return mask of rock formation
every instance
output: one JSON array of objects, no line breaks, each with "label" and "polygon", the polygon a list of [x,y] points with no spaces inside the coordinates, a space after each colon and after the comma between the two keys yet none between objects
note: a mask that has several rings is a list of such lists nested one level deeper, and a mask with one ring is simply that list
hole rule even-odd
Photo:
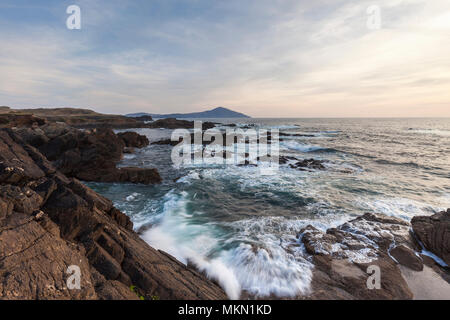
[{"label": "rock formation", "polygon": [[414,232],[418,239],[425,248],[438,256],[448,265],[450,265],[450,208],[446,211],[441,212],[429,217],[419,216],[413,218],[411,222]]},{"label": "rock formation", "polygon": [[[23,141],[19,135],[8,129],[1,129],[0,135],[0,298],[5,299],[138,299],[137,293],[147,299],[226,299],[222,289],[191,268],[182,264],[168,254],[151,248],[133,231],[130,219],[114,207],[111,202],[80,183],[77,179],[70,179],[55,168],[37,149]],[[71,275],[70,266],[76,266],[80,272],[81,289],[69,289],[67,281]],[[55,147],[66,148],[55,142]],[[132,291],[131,286],[137,287]]]},{"label": "rock formation", "polygon": [[6,127],[8,128],[25,125],[30,126],[33,122],[37,121],[39,125],[43,124],[41,120],[48,122],[63,122],[71,126],[81,128],[98,128],[102,127],[107,128],[137,128],[146,127],[146,125],[141,119],[135,119],[119,115],[111,115],[98,113],[88,109],[68,108],[54,108],[18,109],[11,109],[7,107],[0,108],[0,127]]},{"label": "rock formation", "polygon": [[126,132],[118,133],[117,135],[124,143],[126,147],[133,148],[141,148],[145,147],[149,145],[149,141],[147,137],[139,134],[135,132]]},{"label": "rock formation", "polygon": [[50,123],[34,128],[25,128],[15,129],[16,133],[22,137],[24,141],[37,148],[56,168],[69,177],[73,177],[85,181],[112,182],[127,182],[148,184],[161,182],[160,176],[156,169],[146,168],[117,168],[116,163],[121,160],[125,147],[133,147],[140,148],[148,145],[148,139],[134,132],[127,132],[116,135],[111,129],[105,128],[86,130],[80,130],[69,126],[63,123]]},{"label": "rock formation", "polygon": [[[420,247],[410,231],[411,225],[404,220],[379,214],[372,214],[368,213],[336,228],[329,229],[325,232],[320,231],[312,226],[307,227],[300,231],[298,236],[307,253],[311,255],[314,265],[311,294],[300,298],[315,299],[410,299],[414,296],[404,276],[404,269],[419,272],[415,277],[419,277],[425,265],[435,269],[435,277],[441,280],[441,284],[450,288],[447,270],[443,270],[436,262],[420,254]],[[370,289],[367,285],[371,265],[380,269],[380,287]],[[424,230],[430,239],[436,239],[437,233],[422,227],[422,220],[430,221],[431,217],[418,217],[413,219],[413,225],[417,235],[416,229]],[[441,230],[442,215],[447,213],[442,213],[432,217],[441,221],[435,223],[434,230]],[[446,241],[450,240],[447,232]],[[450,296],[448,291],[446,297]]]},{"label": "rock formation", "polygon": [[[182,120],[177,119],[173,118],[168,118],[164,119],[160,119],[146,125],[150,128],[156,128],[177,129],[183,128],[186,129],[193,129],[194,127],[194,121]],[[202,126],[203,130],[205,130],[216,127],[215,126],[215,124],[211,122],[202,122]]]}]

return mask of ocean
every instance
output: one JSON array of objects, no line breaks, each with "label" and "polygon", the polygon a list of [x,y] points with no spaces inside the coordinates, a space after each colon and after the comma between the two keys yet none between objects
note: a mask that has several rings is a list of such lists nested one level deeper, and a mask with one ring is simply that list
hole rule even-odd
[{"label": "ocean", "polygon": [[[88,183],[90,187],[113,201],[116,207],[131,217],[136,229],[151,246],[166,251],[184,263],[191,263],[221,284],[230,298],[238,298],[242,292],[255,297],[275,296],[280,297],[292,297],[309,292],[314,265],[298,239],[299,230],[310,224],[322,230],[339,225],[366,212],[382,213],[408,220],[417,215],[429,215],[450,207],[450,119],[206,119],[213,122],[235,123],[242,127],[252,123],[258,128],[275,129],[298,136],[280,137],[280,155],[287,155],[302,159],[324,160],[325,170],[312,170],[301,171],[282,164],[275,175],[262,175],[259,168],[250,166],[220,165],[192,165],[174,169],[171,159],[171,147],[167,145],[151,145],[126,156],[118,166],[156,167],[163,178],[163,183],[159,185]],[[146,135],[151,142],[171,137],[171,129],[134,129],[138,133]]]}]

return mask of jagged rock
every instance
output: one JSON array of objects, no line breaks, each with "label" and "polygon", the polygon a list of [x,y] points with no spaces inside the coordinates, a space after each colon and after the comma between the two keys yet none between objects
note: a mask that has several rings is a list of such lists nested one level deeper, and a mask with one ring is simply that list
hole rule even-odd
[{"label": "jagged rock", "polygon": [[414,233],[418,239],[426,249],[432,252],[438,256],[448,265],[450,265],[450,209],[430,216],[417,216],[413,218],[411,222]]},{"label": "jagged rock", "polygon": [[422,271],[423,269],[423,264],[422,260],[413,250],[408,247],[404,245],[399,245],[401,246],[397,246],[390,250],[390,253],[393,258],[398,262],[403,265],[413,270],[418,271]]},{"label": "jagged rock", "polygon": [[44,171],[38,166],[28,154],[24,147],[16,143],[8,133],[12,131],[6,130],[0,130],[0,182],[6,183],[21,184],[27,183],[28,181],[38,179],[44,177],[45,175]]},{"label": "jagged rock", "polygon": [[[20,135],[23,140],[37,148],[65,175],[86,181],[113,182],[127,182],[148,184],[162,182],[156,169],[130,168],[117,168],[116,163],[122,159],[125,146],[142,147],[148,145],[148,141],[146,137],[133,132],[127,132],[117,135],[110,129],[79,130],[62,123],[52,123],[33,129],[28,128],[16,130],[17,135]],[[9,173],[10,179],[22,179],[18,169]],[[36,136],[41,137],[36,140]]]},{"label": "jagged rock", "polygon": [[[136,299],[138,295],[129,288],[133,285],[140,294],[149,299],[156,296],[162,299],[225,299],[226,295],[220,287],[200,274],[165,254],[152,248],[133,231],[130,219],[112,205],[111,201],[99,195],[75,179],[69,179],[53,168],[37,150],[28,145],[10,130],[0,130],[0,157],[5,162],[13,162],[25,172],[17,179],[11,179],[10,175],[1,175],[0,210],[0,299]],[[68,267],[73,265],[78,266],[81,272],[81,290],[72,290],[67,287]]]},{"label": "jagged rock", "polygon": [[325,170],[326,169],[324,165],[322,164],[326,161],[320,160],[310,159],[306,159],[304,160],[298,161],[294,163],[289,164],[290,167],[294,169],[304,170],[305,169]]},{"label": "jagged rock", "polygon": [[[403,278],[396,262],[389,255],[389,251],[393,244],[401,244],[412,247],[414,242],[409,232],[409,224],[402,220],[375,214],[366,214],[342,225],[337,228],[328,229],[326,233],[320,231],[312,226],[307,227],[300,232],[299,236],[307,252],[312,256],[315,267],[313,274],[312,286],[313,292],[308,298],[313,299],[410,299],[414,296]],[[367,280],[370,275],[367,271],[369,266],[377,266],[381,272],[381,288],[377,290],[370,290],[367,285]]]},{"label": "jagged rock", "polygon": [[[20,300],[25,299],[97,299],[98,297],[92,284],[89,269],[89,263],[78,248],[44,229],[35,221],[29,219],[27,215],[16,212],[2,223],[8,227],[0,228],[0,299]],[[68,290],[66,283],[68,277],[67,268],[72,265],[77,265],[80,269],[82,275],[81,279],[81,290]]]},{"label": "jagged rock", "polygon": [[18,135],[22,137],[22,139],[31,145],[36,146],[34,147],[39,147],[49,142],[50,139],[41,128],[21,128],[16,131]]},{"label": "jagged rock", "polygon": [[311,134],[301,134],[291,133],[279,132],[279,136],[282,137],[282,136],[287,137],[315,137],[315,135]]},{"label": "jagged rock", "polygon": [[327,168],[323,165],[326,161],[323,160],[309,159],[300,160],[295,157],[291,156],[280,156],[279,159],[279,164],[288,164],[290,168],[295,169],[297,169],[302,171],[306,169],[324,170]]},{"label": "jagged rock", "polygon": [[119,133],[117,134],[120,139],[122,139],[126,147],[138,148],[142,148],[147,146],[149,145],[149,141],[147,137],[143,135],[141,135],[135,132],[122,132],[124,133]]},{"label": "jagged rock", "polygon": [[14,210],[19,212],[23,212],[30,215],[35,211],[39,209],[43,203],[42,197],[27,187],[21,187],[10,185],[0,185],[0,192],[2,195],[2,199],[6,200],[14,205]]}]

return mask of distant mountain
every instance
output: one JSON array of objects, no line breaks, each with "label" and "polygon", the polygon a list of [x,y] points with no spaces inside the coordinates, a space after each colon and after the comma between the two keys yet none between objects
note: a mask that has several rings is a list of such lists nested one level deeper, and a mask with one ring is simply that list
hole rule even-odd
[{"label": "distant mountain", "polygon": [[150,116],[154,118],[251,118],[243,113],[236,112],[226,108],[219,107],[212,110],[202,112],[188,113],[161,114],[141,113],[134,113],[125,115],[128,117],[135,117]]}]

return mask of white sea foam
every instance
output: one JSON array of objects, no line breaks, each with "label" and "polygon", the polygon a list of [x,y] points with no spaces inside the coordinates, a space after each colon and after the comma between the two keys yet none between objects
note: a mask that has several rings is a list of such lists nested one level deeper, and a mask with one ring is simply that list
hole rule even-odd
[{"label": "white sea foam", "polygon": [[248,244],[241,243],[238,248],[224,252],[221,257],[235,274],[242,288],[254,295],[262,297],[266,297],[273,294],[279,297],[292,297],[300,294],[304,294],[308,293],[312,276],[312,264],[302,257],[289,253],[280,246],[266,243],[267,248],[255,248]]},{"label": "white sea foam", "polygon": [[429,129],[428,129],[411,129],[407,132],[421,134],[434,135],[446,137],[450,137],[450,130]]},{"label": "white sea foam", "polygon": [[135,159],[136,157],[136,155],[134,154],[124,154],[123,157],[124,160],[128,160]]},{"label": "white sea foam", "polygon": [[199,172],[195,170],[191,170],[186,176],[184,176],[177,180],[177,182],[182,183],[191,183],[193,179],[194,180],[199,180],[201,177]]},{"label": "white sea foam", "polygon": [[424,249],[421,252],[421,254],[425,255],[431,258],[440,265],[444,267],[448,267],[448,266],[442,259],[431,252]]},{"label": "white sea foam", "polygon": [[227,266],[234,271],[243,289],[257,296],[263,297],[271,295],[291,297],[301,294],[308,294],[311,280],[313,265],[306,259],[304,249],[301,243],[297,240],[296,235],[299,230],[307,225],[309,221],[297,219],[288,219],[280,217],[260,217],[225,224],[234,229],[233,236],[227,239],[226,243],[240,243],[237,247],[223,252],[221,256]]},{"label": "white sea foam", "polygon": [[[358,200],[357,202],[360,207],[364,210],[372,212],[381,213],[390,216],[401,218],[408,221],[413,217],[419,215],[429,215],[435,212],[437,208],[433,207],[428,204],[410,199],[404,198],[384,198],[378,199],[368,198],[370,199]],[[445,208],[438,208],[438,210],[443,209]]]},{"label": "white sea foam", "polygon": [[284,141],[280,143],[280,146],[289,149],[307,153],[308,152],[312,152],[320,150],[324,150],[327,149],[319,146],[305,144],[295,141],[289,140],[288,141]]},{"label": "white sea foam", "polygon": [[135,192],[130,195],[126,197],[126,201],[134,201],[139,195],[140,197],[140,194]]},{"label": "white sea foam", "polygon": [[267,296],[273,294],[279,296],[292,296],[308,293],[311,278],[313,265],[304,256],[304,249],[295,237],[298,230],[310,222],[303,220],[290,220],[280,217],[266,217],[259,219],[242,220],[235,223],[226,223],[222,225],[234,229],[233,233],[220,241],[232,247],[209,259],[211,253],[216,251],[220,239],[217,235],[216,224],[197,224],[192,222],[192,216],[196,214],[187,212],[187,194],[183,192],[178,195],[173,192],[168,193],[163,215],[155,226],[144,233],[143,238],[153,247],[166,251],[184,263],[191,262],[210,277],[217,280],[231,299],[238,299],[242,289],[256,296]]},{"label": "white sea foam", "polygon": [[217,245],[217,241],[210,226],[191,223],[192,214],[188,213],[186,206],[188,202],[187,197],[187,193],[183,192],[178,195],[173,192],[169,192],[166,196],[169,200],[165,202],[164,209],[159,222],[153,227],[143,234],[143,239],[155,248],[165,251],[172,255],[185,264],[189,261],[193,262],[200,270],[205,271],[208,276],[217,280],[222,286],[230,298],[235,299],[239,298],[240,287],[235,275],[227,269],[220,260],[210,260],[206,258],[213,248]]},{"label": "white sea foam", "polygon": [[241,285],[238,280],[233,270],[232,270],[223,263],[220,258],[216,259],[213,259],[209,261],[197,255],[193,255],[190,259],[197,267],[201,271],[205,272],[209,278],[217,280],[221,286],[225,291],[230,299],[234,300],[239,299],[241,292]]}]

